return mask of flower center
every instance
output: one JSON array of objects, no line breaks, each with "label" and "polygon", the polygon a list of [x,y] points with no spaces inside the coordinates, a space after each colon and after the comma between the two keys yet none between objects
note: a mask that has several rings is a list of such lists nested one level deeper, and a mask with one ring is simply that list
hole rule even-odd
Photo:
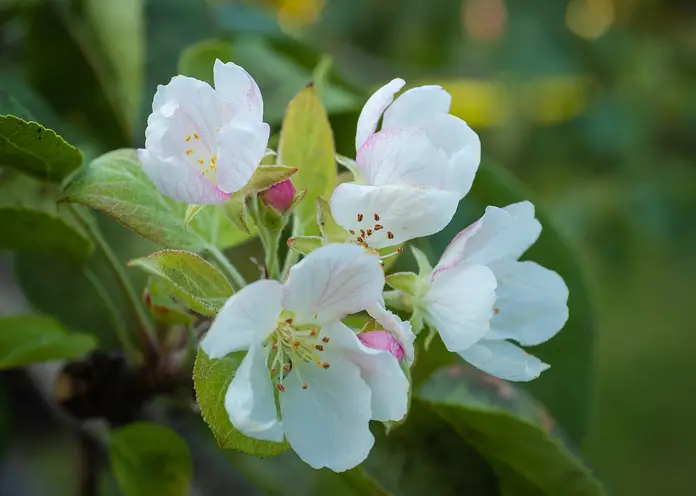
[{"label": "flower center", "polygon": [[201,173],[213,182],[216,182],[216,169],[217,155],[205,139],[202,139],[200,134],[193,132],[190,134],[186,134],[184,138],[185,144],[185,149],[184,153],[188,162],[200,169]]},{"label": "flower center", "polygon": [[[322,359],[321,353],[326,349],[330,341],[329,336],[320,337],[320,327],[316,325],[294,325],[292,317],[281,316],[276,329],[267,340],[265,345],[270,345],[272,350],[269,356],[269,366],[272,380],[280,392],[286,391],[282,381],[292,370],[295,363],[302,362],[313,363],[321,369],[330,369],[330,364]],[[298,375],[303,389],[307,389],[308,383],[303,380],[298,369],[294,372]]]},{"label": "flower center", "polygon": [[[357,219],[359,228],[353,229],[349,229],[348,231],[352,237],[352,241],[361,246],[377,251],[379,250],[370,246],[370,243],[374,244],[382,243],[386,240],[393,240],[395,237],[394,233],[386,228],[382,223],[379,213],[373,212],[371,219],[364,213],[357,213]],[[393,252],[385,254],[380,257],[383,260],[401,253],[404,250],[400,247]]]}]

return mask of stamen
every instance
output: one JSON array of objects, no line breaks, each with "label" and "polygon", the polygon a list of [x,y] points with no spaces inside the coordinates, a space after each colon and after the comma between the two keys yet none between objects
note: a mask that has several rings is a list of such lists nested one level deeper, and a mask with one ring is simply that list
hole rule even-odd
[{"label": "stamen", "polygon": [[203,159],[199,159],[198,162],[201,166],[202,165],[204,164],[204,160]]},{"label": "stamen", "polygon": [[388,231],[387,234],[388,239],[394,239],[395,236],[394,235],[391,231]]},{"label": "stamen", "polygon": [[400,248],[397,248],[396,252],[400,254],[401,253],[403,252],[403,248],[402,247],[398,247]]},{"label": "stamen", "polygon": [[324,369],[328,369],[330,368],[330,364],[328,362],[324,362],[323,361],[322,366]]},{"label": "stamen", "polygon": [[362,213],[358,213],[357,216],[357,220],[358,222],[362,222],[363,218],[364,217]]},{"label": "stamen", "polygon": [[494,310],[494,312],[496,315],[499,314],[500,311],[499,308],[496,307],[492,310]]},{"label": "stamen", "polygon": [[364,242],[364,238],[362,237],[358,237],[357,240],[358,243],[363,244]]},{"label": "stamen", "polygon": [[379,230],[383,229],[383,226],[379,224],[377,224],[374,226],[374,230],[376,231],[380,231]]},{"label": "stamen", "polygon": [[371,236],[373,232],[372,229],[368,229],[367,232],[367,237]]},{"label": "stamen", "polygon": [[290,363],[283,365],[283,369],[287,375],[292,369],[292,365]]},{"label": "stamen", "polygon": [[351,229],[349,231],[351,235],[355,235],[355,231]]},{"label": "stamen", "polygon": [[305,390],[309,387],[308,386],[307,382],[303,382],[302,387],[303,390]]},{"label": "stamen", "polygon": [[186,155],[191,155],[193,152],[193,150],[191,149],[187,149],[185,152]]},{"label": "stamen", "polygon": [[190,134],[186,136],[185,141],[188,142],[191,140],[191,136]]},{"label": "stamen", "polygon": [[327,343],[329,343],[330,339],[328,336],[326,336],[322,338],[322,342]]},{"label": "stamen", "polygon": [[362,237],[364,238],[366,235],[366,231],[362,229],[360,231]]},{"label": "stamen", "polygon": [[276,384],[277,389],[281,392],[285,392],[285,388],[282,384],[278,383],[279,384]]},{"label": "stamen", "polygon": [[380,259],[383,260],[394,256],[402,252],[404,250],[402,249],[398,249],[393,252],[391,252],[381,256]]},{"label": "stamen", "polygon": [[374,213],[374,219],[375,221],[379,221],[380,219],[380,215],[379,217],[378,213]]},{"label": "stamen", "polygon": [[324,350],[324,346],[322,345],[317,345],[313,346],[319,351],[323,351]]},{"label": "stamen", "polygon": [[198,134],[197,133],[193,133],[193,135],[194,139],[198,140],[200,138]]}]

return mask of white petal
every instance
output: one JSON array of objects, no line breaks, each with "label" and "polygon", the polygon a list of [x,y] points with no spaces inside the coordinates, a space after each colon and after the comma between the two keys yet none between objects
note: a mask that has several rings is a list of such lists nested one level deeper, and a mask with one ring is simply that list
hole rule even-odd
[{"label": "white petal", "polygon": [[173,156],[163,158],[146,149],[139,149],[138,156],[144,171],[162,194],[176,201],[200,205],[223,203],[229,199],[229,195],[222,191],[194,167],[178,158]]},{"label": "white petal", "polygon": [[466,350],[460,351],[459,355],[472,365],[489,374],[509,381],[529,381],[535,379],[545,370],[549,368],[549,366],[508,341],[500,341],[482,340]]},{"label": "white petal", "polygon": [[270,377],[270,372],[267,365],[268,349],[255,342],[250,349],[237,370],[226,392],[224,404],[232,425],[243,434],[258,439],[279,442],[283,441],[283,430],[282,423],[278,418],[273,384]]},{"label": "white petal", "polygon": [[403,79],[396,78],[379,89],[371,96],[365,104],[358,118],[356,136],[356,152],[363,144],[375,131],[385,109],[392,103],[394,94],[404,86],[405,82]]},{"label": "white petal", "polygon": [[220,130],[217,136],[218,155],[217,166],[217,182],[221,190],[230,193],[240,190],[246,185],[258,166],[265,153],[270,131],[270,127],[265,123],[235,119]]},{"label": "white petal", "polygon": [[503,259],[516,259],[537,240],[542,228],[540,224],[534,217],[514,217],[507,210],[489,205],[486,209],[484,216],[471,226],[455,237],[445,250],[436,271],[443,265],[451,265],[460,261],[464,261],[468,264],[488,264]]},{"label": "white petal", "polygon": [[341,318],[351,313],[356,313],[369,307],[381,300],[381,293],[385,283],[384,276],[378,257],[353,244],[329,244],[314,251],[300,262],[291,268],[285,287],[283,302],[284,308],[295,313],[297,322],[301,324],[313,322],[323,323]]},{"label": "white petal", "polygon": [[282,284],[274,280],[260,280],[252,283],[230,297],[218,314],[206,335],[200,343],[201,348],[211,358],[220,358],[234,351],[249,349],[253,339],[263,340],[276,328],[278,317],[282,309],[281,301],[283,290]]},{"label": "white petal", "polygon": [[437,85],[427,85],[409,89],[399,96],[384,113],[382,129],[400,128],[413,126],[419,127],[436,115],[449,113],[451,97],[443,88]]},{"label": "white petal", "polygon": [[485,335],[490,328],[490,321],[493,316],[493,306],[495,299],[496,280],[491,270],[484,266],[457,266],[457,267],[437,273],[429,290],[421,302],[426,314],[426,320],[432,327],[436,328],[448,350],[456,352],[470,347]]},{"label": "white petal", "polygon": [[424,132],[416,128],[405,128],[381,131],[371,136],[360,149],[357,154],[356,163],[361,173],[359,178],[362,183],[376,186],[389,185],[401,185],[431,188],[446,189],[446,182],[448,171],[448,157],[444,151],[434,147]]},{"label": "white petal", "polygon": [[354,332],[338,320],[322,327],[322,333],[332,340],[327,345],[335,353],[335,348],[340,348],[345,357],[360,367],[360,375],[372,391],[371,399],[372,419],[381,421],[398,420],[402,419],[407,412],[409,383],[400,366],[397,359],[390,352],[383,350],[377,350],[363,345]]},{"label": "white petal", "polygon": [[381,326],[386,330],[392,333],[404,350],[406,359],[409,366],[413,361],[415,354],[414,344],[416,337],[412,331],[410,321],[402,321],[397,315],[386,309],[381,303],[367,309],[368,312],[377,322]]},{"label": "white petal", "polygon": [[536,345],[546,341],[558,333],[568,319],[568,289],[562,278],[555,272],[545,268],[534,262],[501,261],[490,265],[498,281],[497,296],[494,306],[498,311],[491,323],[491,331],[485,338],[490,339],[512,339],[523,345]]},{"label": "white petal", "polygon": [[[364,239],[372,249],[396,245],[415,238],[432,235],[447,226],[456,211],[459,200],[458,194],[449,191],[405,186],[366,186],[348,183],[338,185],[332,195],[330,203],[332,213],[337,223],[347,230],[353,230],[358,237],[361,230],[372,229],[372,235]],[[374,229],[376,224],[383,226],[379,231]],[[374,214],[378,214],[379,221],[374,221]],[[362,221],[357,220],[362,213]]]},{"label": "white petal", "polygon": [[[291,446],[301,459],[314,468],[327,467],[336,472],[341,472],[356,466],[366,458],[374,443],[374,439],[369,429],[371,393],[370,389],[361,377],[359,367],[339,354],[330,359],[330,369],[323,369],[312,363],[297,362],[284,383],[285,392],[279,394],[283,423],[286,437]],[[307,389],[302,389],[302,379],[308,383]],[[298,378],[298,369],[303,379]]]},{"label": "white petal", "polygon": [[261,122],[263,114],[263,102],[261,93],[254,79],[241,67],[231,62],[224,63],[216,59],[214,66],[214,77],[215,89],[223,98],[232,104],[235,112],[235,117],[240,114],[247,115],[255,121]]},{"label": "white petal", "polygon": [[447,184],[449,189],[457,191],[462,198],[467,194],[471,187],[480,162],[481,154],[481,146],[479,137],[462,119],[448,114],[438,114],[428,121],[422,127],[432,144],[445,151],[450,158]]}]

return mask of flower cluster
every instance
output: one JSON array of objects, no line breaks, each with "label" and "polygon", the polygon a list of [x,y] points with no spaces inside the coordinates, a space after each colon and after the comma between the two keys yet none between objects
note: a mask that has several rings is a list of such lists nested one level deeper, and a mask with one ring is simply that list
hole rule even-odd
[{"label": "flower cluster", "polygon": [[[407,372],[415,358],[415,334],[426,328],[439,335],[447,348],[484,372],[513,381],[533,380],[548,366],[519,347],[543,343],[560,330],[568,317],[566,285],[557,273],[520,258],[542,232],[531,202],[522,202],[502,208],[488,207],[481,219],[457,234],[433,268],[423,254],[414,249],[420,272],[385,274],[383,259],[401,252],[402,243],[439,232],[451,222],[460,200],[470,191],[480,160],[480,140],[464,121],[449,113],[451,96],[439,86],[419,86],[394,97],[406,83],[397,78],[378,90],[366,103],[357,122],[355,161],[339,159],[353,171],[354,181],[337,185],[325,205],[340,236],[323,234],[317,245],[302,252],[305,257],[277,278],[263,278],[242,288],[227,301],[199,346],[213,360],[238,351],[247,352],[223,397],[231,425],[245,435],[262,441],[287,442],[311,467],[343,471],[360,464],[367,456],[374,442],[369,421],[399,421],[407,414],[410,383]],[[235,64],[214,63],[215,86],[181,75],[157,90],[146,134],[146,148],[139,152],[145,172],[165,196],[194,205],[224,203],[245,187],[267,152],[269,126],[263,122],[263,100],[252,77]],[[286,219],[300,200],[290,178],[257,193],[259,201]],[[363,316],[363,329],[350,328],[346,316]],[[265,226],[257,226],[263,241]],[[387,308],[400,312],[405,321]]]}]

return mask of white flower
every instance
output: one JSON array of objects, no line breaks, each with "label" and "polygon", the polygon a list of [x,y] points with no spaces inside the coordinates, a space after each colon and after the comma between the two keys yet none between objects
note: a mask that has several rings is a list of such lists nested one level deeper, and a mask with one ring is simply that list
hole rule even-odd
[{"label": "white flower", "polygon": [[145,149],[138,150],[140,160],[147,175],[164,195],[176,200],[193,204],[210,204],[225,202],[231,194],[245,186],[253,174],[265,152],[270,130],[269,126],[262,121],[263,103],[259,89],[252,77],[242,68],[232,63],[223,63],[216,59],[214,67],[215,90],[208,83],[184,76],[175,76],[167,86],[159,86],[153,101],[153,110],[148,119]]},{"label": "white flower", "polygon": [[541,231],[541,226],[534,216],[534,206],[529,202],[521,202],[504,208],[488,207],[483,217],[457,235],[446,249],[430,278],[430,287],[417,303],[427,323],[437,329],[447,348],[457,353],[474,366],[490,374],[507,380],[526,381],[534,379],[549,366],[509,341],[513,340],[522,345],[531,346],[547,341],[563,327],[568,317],[568,290],[562,278],[556,273],[530,261],[518,261],[519,257],[537,240]]},{"label": "white flower", "polygon": [[450,114],[451,96],[439,85],[429,85],[417,87],[407,90],[392,102],[394,95],[404,86],[405,81],[401,79],[394,79],[374,93],[366,103],[359,117],[356,135],[356,150],[360,149],[375,132],[380,118],[382,118],[381,131],[409,128],[417,128],[423,131],[433,146],[445,153],[447,161],[447,172],[445,184],[448,189],[458,192],[460,198],[464,197],[470,189],[480,162],[481,147],[479,137],[464,121]]},{"label": "white flower", "polygon": [[330,200],[331,212],[336,222],[350,233],[354,241],[364,246],[376,249],[399,244],[414,238],[431,235],[443,229],[451,220],[456,210],[460,197],[458,193],[447,190],[447,158],[445,153],[432,145],[423,131],[415,128],[407,128],[382,131],[371,136],[358,151],[356,163],[359,174],[356,183],[342,183],[335,189]]},{"label": "white flower", "polygon": [[[335,471],[344,471],[362,463],[375,441],[368,427],[370,420],[388,421],[401,419],[406,413],[409,384],[395,357],[388,352],[363,346],[355,333],[338,320],[347,315],[370,308],[381,301],[384,277],[378,258],[354,244],[330,244],[313,252],[292,268],[285,284],[272,280],[259,280],[230,297],[200,345],[210,358],[220,358],[233,351],[248,350],[225,396],[225,406],[233,426],[246,435],[259,439],[280,442],[284,437],[303,460],[315,468],[327,467]],[[277,389],[279,401],[279,418],[274,394]]]}]

